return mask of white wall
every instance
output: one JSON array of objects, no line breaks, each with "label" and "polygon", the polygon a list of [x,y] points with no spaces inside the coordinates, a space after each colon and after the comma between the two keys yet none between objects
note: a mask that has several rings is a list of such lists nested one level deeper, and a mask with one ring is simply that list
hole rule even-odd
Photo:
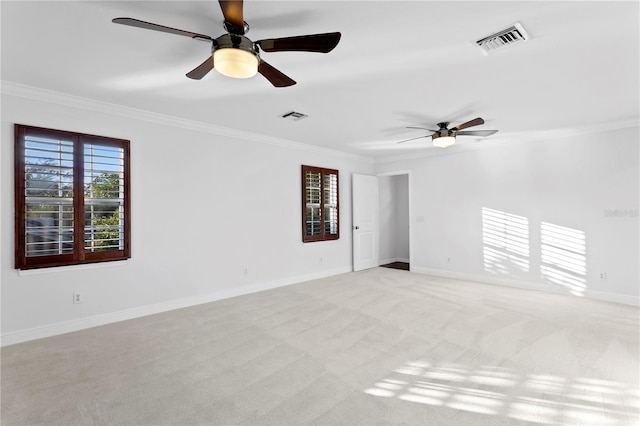
[{"label": "white wall", "polygon": [[[351,173],[372,173],[372,162],[363,158],[351,157],[298,144],[257,138],[253,141],[215,133],[218,130],[108,105],[34,90],[14,90],[8,95],[3,86],[1,150],[1,286],[3,345],[165,310],[351,270]],[[19,272],[13,268],[13,123],[26,124],[127,139],[131,139],[132,227],[132,258],[126,262]],[[302,244],[301,238],[300,164],[337,168],[340,172],[340,212],[341,238],[337,241]],[[82,294],[83,304],[71,304],[74,291]]]},{"label": "white wall", "polygon": [[[351,173],[372,174],[411,169],[412,267],[414,271],[569,293],[568,284],[578,294],[638,305],[639,295],[639,133],[637,127],[524,142],[517,140],[479,145],[479,149],[451,150],[429,157],[401,160],[375,165],[366,159],[260,137],[249,141],[245,135],[92,102],[44,92],[14,90],[8,93],[3,85],[0,158],[0,258],[2,345],[73,330],[351,270]],[[13,122],[130,139],[132,143],[132,260],[120,263],[19,272],[13,269]],[[340,169],[341,237],[339,241],[302,244],[300,233],[300,164],[307,164]],[[585,238],[582,256],[587,270],[560,275],[567,253],[561,246],[559,259],[547,259],[553,253],[540,228],[554,225]],[[507,223],[526,220],[526,257],[517,252],[521,247],[504,239],[500,248],[486,234],[482,208],[499,212]],[[72,293],[81,292],[83,304],[72,304]],[[607,272],[606,280],[599,280],[599,272]]]},{"label": "white wall", "polygon": [[[387,162],[376,166],[377,173],[401,170],[412,170],[412,271],[567,293],[638,305],[640,284],[639,265],[639,135],[638,126],[583,134],[549,136],[527,141],[509,140],[479,144],[467,149],[455,147],[446,151],[430,151],[430,156]],[[497,233],[491,229],[503,225],[508,227]],[[600,272],[606,272],[606,280],[600,279]]]},{"label": "white wall", "polygon": [[408,175],[404,174],[399,175],[385,176],[379,176],[380,236],[380,263],[383,264],[398,261],[409,262],[409,209],[408,186]]}]

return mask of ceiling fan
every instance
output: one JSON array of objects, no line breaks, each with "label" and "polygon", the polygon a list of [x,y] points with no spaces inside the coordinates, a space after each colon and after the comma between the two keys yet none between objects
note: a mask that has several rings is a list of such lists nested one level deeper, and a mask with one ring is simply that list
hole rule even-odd
[{"label": "ceiling fan", "polygon": [[484,124],[484,120],[479,117],[458,125],[450,129],[448,127],[450,123],[448,122],[444,122],[438,123],[438,129],[436,130],[419,127],[406,127],[412,129],[416,129],[427,130],[434,133],[401,141],[397,143],[403,143],[414,140],[424,138],[431,138],[435,147],[445,148],[450,146],[455,143],[456,136],[473,136],[486,137],[494,134],[499,130],[483,130],[461,131],[464,129],[474,126]]},{"label": "ceiling fan", "polygon": [[341,37],[341,32],[328,33],[259,40],[254,43],[244,35],[250,30],[248,25],[243,19],[243,0],[218,0],[225,20],[223,25],[227,33],[215,38],[206,35],[164,26],[132,18],[116,18],[111,21],[119,24],[185,36],[198,40],[211,42],[211,55],[203,62],[185,75],[192,79],[201,79],[214,68],[223,75],[235,78],[249,78],[260,72],[274,87],[285,87],[297,84],[295,81],[263,60],[260,56],[260,52],[298,51],[328,53],[336,47]]}]

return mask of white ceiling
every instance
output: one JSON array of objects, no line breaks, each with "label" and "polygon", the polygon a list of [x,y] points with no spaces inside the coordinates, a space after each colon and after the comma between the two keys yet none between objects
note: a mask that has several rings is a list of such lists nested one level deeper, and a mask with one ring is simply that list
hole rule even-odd
[{"label": "white ceiling", "polygon": [[[247,35],[253,40],[334,31],[343,32],[339,46],[328,54],[297,52],[263,53],[262,58],[298,82],[296,86],[275,89],[260,75],[248,80],[233,80],[213,71],[201,81],[190,80],[184,75],[210,55],[210,44],[185,37],[113,24],[111,18],[130,17],[217,37],[224,33],[218,1],[53,1],[40,2],[22,1],[1,1],[2,34],[2,80],[13,82],[286,140],[300,142],[371,157],[384,158],[421,153],[430,148],[427,139],[397,145],[397,141],[422,135],[421,130],[409,130],[406,126],[434,127],[440,120],[457,124],[481,115],[487,123],[474,129],[500,129],[499,133],[482,141],[484,145],[535,132],[587,129],[639,121],[640,69],[639,3],[635,1],[492,1],[245,1],[244,18],[252,27]],[[532,39],[485,56],[473,42],[520,21]],[[289,121],[278,117],[292,110],[310,115],[302,121]],[[460,145],[474,142],[475,138],[459,138]]]}]

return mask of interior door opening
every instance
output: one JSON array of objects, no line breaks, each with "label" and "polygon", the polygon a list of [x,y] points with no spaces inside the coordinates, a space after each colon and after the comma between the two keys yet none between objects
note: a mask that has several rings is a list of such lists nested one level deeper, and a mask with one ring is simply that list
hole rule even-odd
[{"label": "interior door opening", "polygon": [[357,271],[379,266],[383,266],[398,269],[410,270],[411,256],[411,247],[409,223],[410,213],[410,207],[409,172],[385,173],[377,176],[354,174],[352,182],[353,211],[353,270]]},{"label": "interior door opening", "polygon": [[410,243],[409,214],[409,174],[403,174],[385,175],[379,176],[379,191],[380,253],[380,266],[396,269],[410,270]]}]

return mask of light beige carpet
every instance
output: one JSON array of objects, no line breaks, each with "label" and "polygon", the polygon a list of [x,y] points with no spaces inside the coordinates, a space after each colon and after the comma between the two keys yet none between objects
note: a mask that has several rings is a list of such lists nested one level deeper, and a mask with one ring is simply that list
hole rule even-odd
[{"label": "light beige carpet", "polygon": [[417,425],[516,424],[639,424],[639,309],[632,307],[576,298],[431,277],[392,269],[378,268],[300,284],[2,348],[2,425],[106,424],[129,425],[171,424],[340,425],[404,424]]}]

